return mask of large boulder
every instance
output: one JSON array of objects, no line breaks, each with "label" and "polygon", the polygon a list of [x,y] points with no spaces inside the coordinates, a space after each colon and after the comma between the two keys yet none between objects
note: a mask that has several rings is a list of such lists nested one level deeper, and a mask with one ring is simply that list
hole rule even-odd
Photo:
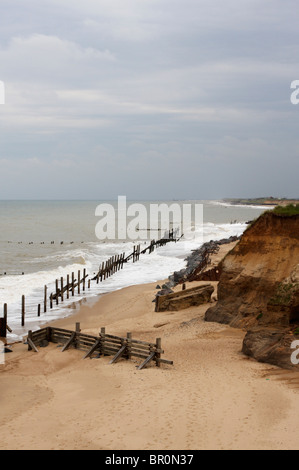
[{"label": "large boulder", "polygon": [[269,363],[285,369],[299,369],[296,351],[299,345],[299,337],[294,336],[290,331],[286,330],[261,327],[257,327],[247,332],[243,342],[242,352],[246,355],[260,362]]}]

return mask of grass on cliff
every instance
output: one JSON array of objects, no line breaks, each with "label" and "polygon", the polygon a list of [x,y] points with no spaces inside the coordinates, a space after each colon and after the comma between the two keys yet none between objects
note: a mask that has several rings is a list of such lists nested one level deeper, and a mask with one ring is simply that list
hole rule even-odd
[{"label": "grass on cliff", "polygon": [[287,306],[291,304],[293,294],[298,287],[298,283],[283,282],[278,285],[275,293],[273,297],[271,297],[269,301],[269,305],[274,305]]},{"label": "grass on cliff", "polygon": [[274,214],[284,216],[292,216],[299,215],[299,204],[290,204],[286,206],[276,206],[272,211]]}]

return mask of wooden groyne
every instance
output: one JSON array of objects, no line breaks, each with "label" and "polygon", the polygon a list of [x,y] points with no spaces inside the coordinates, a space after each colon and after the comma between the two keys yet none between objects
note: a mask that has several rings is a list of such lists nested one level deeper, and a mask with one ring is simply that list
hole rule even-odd
[{"label": "wooden groyne", "polygon": [[[133,250],[127,257],[125,253],[113,255],[106,261],[101,264],[97,273],[92,276],[86,273],[86,269],[80,270],[76,273],[73,272],[65,278],[56,279],[54,283],[55,287],[54,291],[49,293],[49,289],[47,285],[44,286],[43,300],[36,307],[36,314],[39,318],[42,312],[45,313],[66,300],[68,300],[76,294],[81,295],[87,290],[91,288],[91,282],[98,284],[109,278],[123,268],[123,266],[131,261],[134,263],[139,261],[141,255],[150,254],[157,248],[165,245],[170,242],[176,242],[180,240],[176,238],[176,233],[173,229],[165,234],[164,237],[156,241],[151,240],[149,245],[144,248],[140,245],[134,245]],[[22,295],[20,305],[20,323],[23,328],[26,322],[26,300],[25,295]],[[6,322],[7,324],[7,303],[5,307]]]},{"label": "wooden groyne", "polygon": [[73,348],[85,351],[84,359],[88,358],[104,356],[113,356],[109,364],[115,363],[122,358],[128,360],[134,358],[143,359],[138,368],[140,370],[153,361],[158,368],[163,364],[173,365],[173,361],[167,360],[161,357],[164,352],[162,348],[161,338],[157,338],[155,343],[132,339],[132,333],[127,333],[127,337],[123,337],[107,334],[104,326],[101,330],[98,336],[89,335],[81,332],[80,323],[77,323],[75,331],[68,330],[54,327],[48,327],[35,331],[29,331],[27,339],[28,349],[30,351],[38,352],[38,347],[45,346],[50,342],[57,343],[62,346],[62,353],[68,349]]}]

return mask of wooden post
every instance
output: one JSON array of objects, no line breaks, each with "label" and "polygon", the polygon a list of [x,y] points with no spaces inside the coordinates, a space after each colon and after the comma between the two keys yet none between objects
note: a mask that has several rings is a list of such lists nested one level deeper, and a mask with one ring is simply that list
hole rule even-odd
[{"label": "wooden post", "polygon": [[25,295],[23,295],[22,298],[22,314],[21,325],[22,327],[25,326]]},{"label": "wooden post", "polygon": [[58,297],[58,289],[59,291],[58,286],[58,280],[57,278],[55,282],[56,286],[56,304],[57,306],[59,302]]},{"label": "wooden post", "polygon": [[44,289],[44,313],[48,312],[47,311],[47,287],[45,284]]},{"label": "wooden post", "polygon": [[70,282],[69,273],[67,276],[67,299],[69,299],[69,289],[70,284],[69,280]]},{"label": "wooden post", "polygon": [[78,294],[80,294],[80,285],[81,281],[80,276],[81,278],[80,269],[78,272]]},{"label": "wooden post", "polygon": [[7,324],[7,305],[6,303],[4,304],[3,313],[5,324],[6,326]]},{"label": "wooden post", "polygon": [[61,282],[60,281],[61,287],[61,300],[63,303],[64,299],[64,280],[62,276],[60,280]]},{"label": "wooden post", "polygon": [[102,327],[101,329],[100,338],[101,336],[101,341],[100,354],[103,354],[103,351],[105,347],[105,327]]},{"label": "wooden post", "polygon": [[39,303],[38,305],[38,317],[40,317],[41,310],[41,306]]},{"label": "wooden post", "polygon": [[109,261],[109,275],[110,277],[113,273],[113,261],[114,257],[111,257]]},{"label": "wooden post", "polygon": [[104,265],[105,267],[104,263],[103,261],[100,274],[100,281],[102,282],[103,277],[104,273]]},{"label": "wooden post", "polygon": [[158,295],[156,295],[155,302],[155,312],[159,312],[159,304],[160,296]]},{"label": "wooden post", "polygon": [[85,291],[85,280],[86,274],[86,270],[84,267],[83,274],[83,291]]},{"label": "wooden post", "polygon": [[131,359],[131,347],[132,337],[132,333],[128,332],[130,333],[127,333],[127,345],[128,359]]},{"label": "wooden post", "polygon": [[[157,338],[156,341],[156,348],[161,350],[161,338]],[[161,358],[161,353],[156,353],[156,358]],[[157,367],[160,367],[161,365],[159,361],[156,362]]]},{"label": "wooden post", "polygon": [[28,351],[33,350],[36,352],[38,352],[38,351],[35,345],[32,340],[32,331],[31,329],[28,333],[27,339],[28,347]]},{"label": "wooden post", "polygon": [[75,343],[75,348],[80,348],[80,338],[78,334],[81,332],[80,323],[81,322],[76,322],[76,327],[75,332],[76,330]]},{"label": "wooden post", "polygon": [[74,276],[74,272],[72,272],[72,296],[74,296],[74,289],[75,291],[74,283],[75,285]]},{"label": "wooden post", "polygon": [[53,295],[51,292],[50,297],[50,309],[54,308],[53,307]]},{"label": "wooden post", "polygon": [[0,318],[0,337],[2,338],[6,338],[7,334],[7,304],[4,304],[3,314],[3,318],[4,319]]}]

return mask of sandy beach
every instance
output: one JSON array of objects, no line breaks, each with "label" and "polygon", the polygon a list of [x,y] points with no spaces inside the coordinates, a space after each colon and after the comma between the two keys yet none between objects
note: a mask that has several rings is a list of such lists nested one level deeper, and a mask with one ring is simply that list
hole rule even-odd
[{"label": "sandy beach", "polygon": [[[1,407],[0,416],[0,449],[57,450],[144,450],[299,449],[297,426],[299,415],[299,375],[246,358],[241,352],[244,331],[213,323],[206,323],[203,318],[209,304],[174,312],[155,313],[153,300],[156,292],[156,283],[129,287],[103,296],[95,304],[86,304],[70,317],[55,321],[52,325],[74,330],[76,321],[81,323],[81,331],[96,335],[104,325],[107,333],[124,336],[131,331],[134,338],[152,342],[158,337],[162,338],[163,357],[174,361],[174,366],[163,365],[159,369],[153,364],[141,371],[137,370],[138,360],[122,360],[112,365],[109,357],[83,359],[83,351],[71,349],[64,352],[54,343],[38,352],[27,351],[27,346],[21,343],[13,345],[13,353],[7,354],[5,365],[0,366],[1,379],[0,384]],[[217,282],[213,282],[215,289],[212,301],[216,301]],[[223,257],[225,247],[216,256]]]}]

